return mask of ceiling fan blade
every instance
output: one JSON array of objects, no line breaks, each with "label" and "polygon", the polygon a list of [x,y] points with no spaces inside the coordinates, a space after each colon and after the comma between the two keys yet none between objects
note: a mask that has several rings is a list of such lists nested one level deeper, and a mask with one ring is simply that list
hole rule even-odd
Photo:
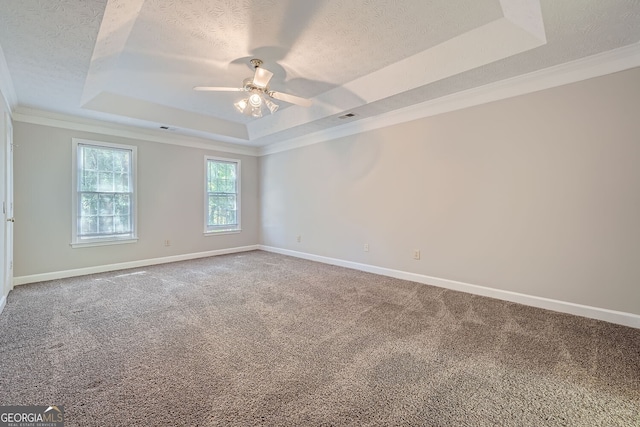
[{"label": "ceiling fan blade", "polygon": [[257,67],[254,74],[253,83],[256,86],[260,88],[266,88],[269,82],[273,75],[273,73],[263,68]]},{"label": "ceiling fan blade", "polygon": [[211,87],[201,86],[197,86],[192,88],[197,91],[224,91],[231,92],[242,91],[246,90],[244,88],[224,87]]},{"label": "ceiling fan blade", "polygon": [[292,95],[280,92],[273,91],[269,91],[267,94],[273,98],[293,104],[301,106],[308,107],[312,105],[312,101],[311,100]]}]

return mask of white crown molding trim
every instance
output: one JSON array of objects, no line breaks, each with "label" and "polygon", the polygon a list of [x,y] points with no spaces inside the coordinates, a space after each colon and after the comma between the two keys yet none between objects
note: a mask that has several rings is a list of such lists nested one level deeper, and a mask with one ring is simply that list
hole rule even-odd
[{"label": "white crown molding trim", "polygon": [[434,286],[521,304],[563,313],[585,317],[640,329],[640,315],[584,305],[487,287],[419,274],[354,262],[290,250],[267,246],[259,244],[259,249],[266,251],[353,269],[395,278]]},{"label": "white crown molding trim", "polygon": [[168,135],[154,130],[145,130],[140,128],[78,117],[18,106],[13,113],[13,120],[21,122],[73,130],[148,141],[180,146],[225,152],[235,154],[254,156],[258,155],[257,147],[249,147],[230,143],[226,143],[174,133]]},{"label": "white crown molding trim", "polygon": [[156,258],[125,262],[114,264],[105,265],[81,268],[77,269],[23,276],[14,277],[14,286],[73,277],[106,272],[142,267],[201,258],[251,251],[259,249],[258,245],[247,246],[215,250]]},{"label": "white crown molding trim", "polygon": [[0,91],[2,95],[3,101],[6,105],[10,114],[11,114],[13,109],[17,106],[17,97],[13,83],[2,47],[0,45]]},{"label": "white crown molding trim", "polygon": [[387,113],[353,122],[324,131],[317,132],[264,146],[259,149],[259,156],[273,154],[314,144],[402,123],[505,99],[622,71],[640,66],[640,42],[631,45],[529,73],[453,94],[400,109]]}]

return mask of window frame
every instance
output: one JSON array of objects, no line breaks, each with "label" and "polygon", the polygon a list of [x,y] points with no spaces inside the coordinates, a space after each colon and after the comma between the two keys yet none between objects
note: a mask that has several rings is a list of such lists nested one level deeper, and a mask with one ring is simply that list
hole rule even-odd
[{"label": "window frame", "polygon": [[[242,231],[241,224],[241,159],[227,158],[216,156],[205,155],[204,162],[204,211],[204,219],[203,223],[204,227],[204,235],[209,236],[240,233]],[[209,211],[208,207],[209,199],[208,185],[209,181],[209,161],[229,163],[236,164],[236,220],[237,224],[233,227],[223,226],[212,226],[217,228],[211,228],[208,224]]]},{"label": "window frame", "polygon": [[[73,248],[135,243],[138,241],[137,207],[137,148],[136,146],[75,138],[72,138],[72,209],[71,246]],[[79,192],[78,187],[78,174],[80,166],[78,162],[78,151],[80,145],[102,148],[110,148],[131,151],[130,179],[131,183],[131,215],[132,231],[131,235],[123,236],[110,235],[90,238],[80,238],[77,233],[78,229],[79,210],[78,201]]]}]

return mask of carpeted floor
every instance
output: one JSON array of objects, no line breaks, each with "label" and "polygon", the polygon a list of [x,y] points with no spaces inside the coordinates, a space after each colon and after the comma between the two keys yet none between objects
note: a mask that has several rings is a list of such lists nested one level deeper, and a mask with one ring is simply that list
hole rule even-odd
[{"label": "carpeted floor", "polygon": [[640,330],[259,251],[21,286],[12,291],[0,320],[0,405],[65,405],[66,426],[387,426],[640,426]]}]

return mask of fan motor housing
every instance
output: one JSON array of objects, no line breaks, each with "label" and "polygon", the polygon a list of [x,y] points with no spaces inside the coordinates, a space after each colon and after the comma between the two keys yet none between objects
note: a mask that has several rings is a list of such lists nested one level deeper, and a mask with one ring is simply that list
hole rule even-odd
[{"label": "fan motor housing", "polygon": [[243,79],[243,89],[246,91],[256,91],[268,93],[268,87],[262,88],[254,85],[253,83],[253,79],[250,77]]}]

